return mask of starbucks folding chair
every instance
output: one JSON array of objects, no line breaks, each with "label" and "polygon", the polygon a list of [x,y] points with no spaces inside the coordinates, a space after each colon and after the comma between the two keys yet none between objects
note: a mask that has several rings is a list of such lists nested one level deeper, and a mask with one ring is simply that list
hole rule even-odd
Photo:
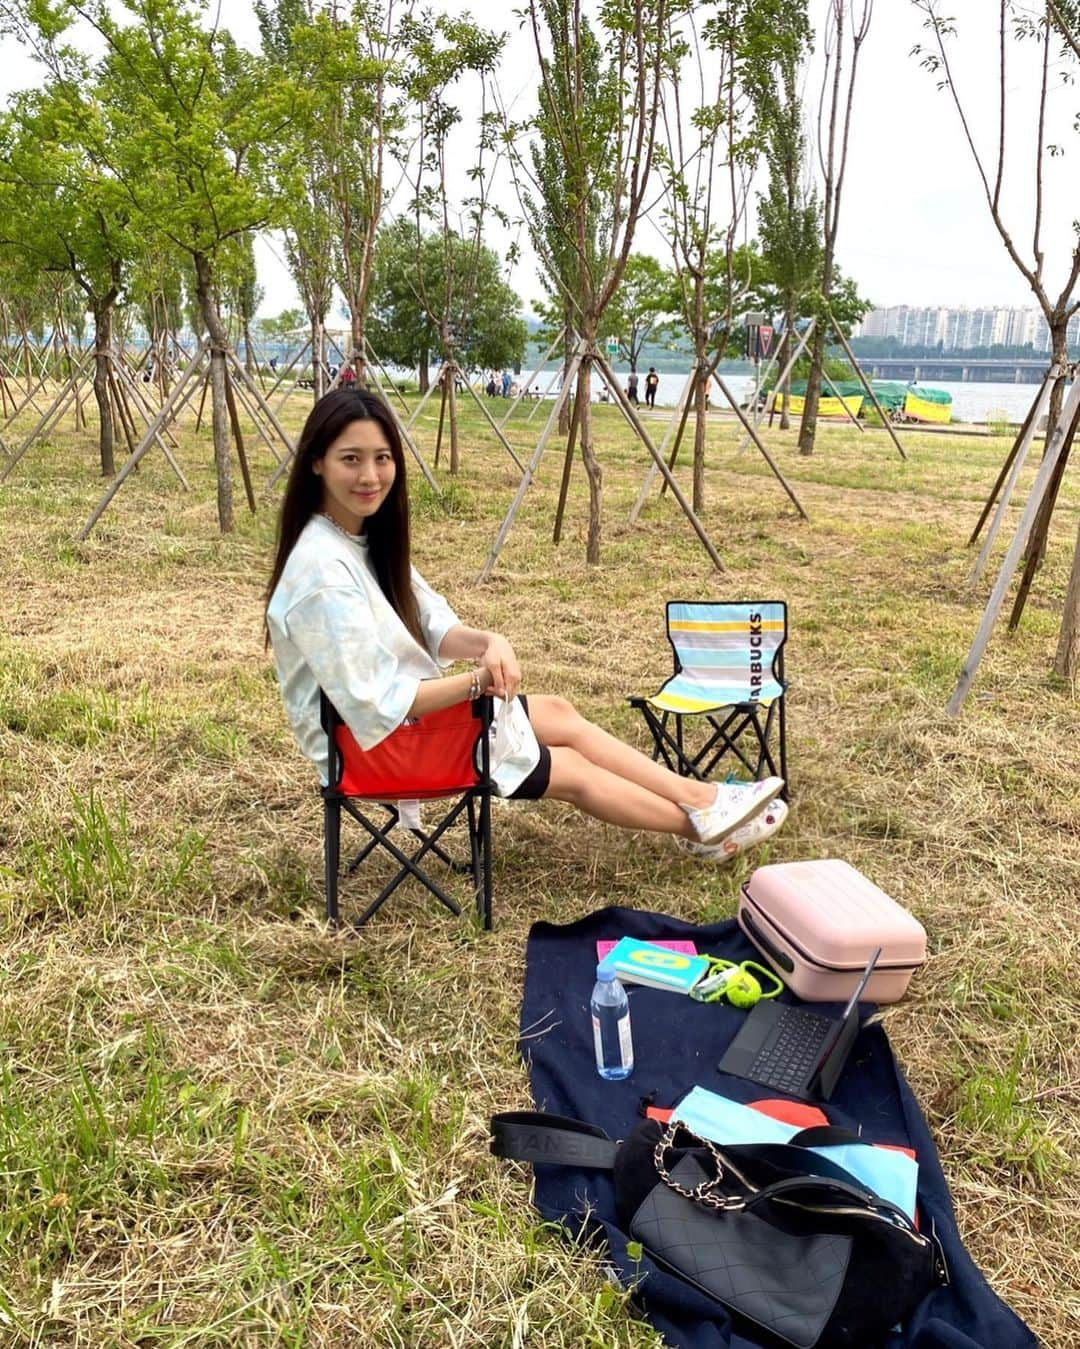
[{"label": "starbucks folding chair", "polygon": [[[662,759],[672,771],[704,780],[713,777],[723,757],[730,755],[755,779],[777,774],[788,781],[786,739],[784,649],[787,633],[787,610],[784,601],[726,603],[669,601],[667,605],[667,636],[674,655],[674,673],[655,695],[631,697],[628,702],[642,713],[653,738],[653,759]],[[786,784],[782,794],[786,800],[790,792]]]},{"label": "starbucks folding chair", "polygon": [[[326,909],[328,921],[335,926],[339,923],[338,887],[341,870],[341,825],[343,812],[368,834],[363,847],[344,867],[345,874],[355,873],[372,854],[390,856],[398,868],[352,924],[358,928],[367,922],[405,880],[412,876],[456,916],[462,909],[428,868],[434,859],[471,879],[477,911],[485,930],[492,925],[490,744],[491,700],[487,696],[405,722],[371,750],[362,750],[324,693],[320,709],[329,747],[329,785],[323,788]],[[420,846],[399,845],[392,833],[402,817],[401,802],[419,801],[446,808],[433,825],[408,830]],[[470,855],[468,863],[454,860],[440,844],[447,830],[463,816],[467,825]]]}]

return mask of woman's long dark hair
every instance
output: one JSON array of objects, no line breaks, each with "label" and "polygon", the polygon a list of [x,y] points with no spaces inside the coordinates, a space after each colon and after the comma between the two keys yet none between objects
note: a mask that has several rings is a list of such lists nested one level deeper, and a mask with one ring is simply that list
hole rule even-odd
[{"label": "woman's long dark hair", "polygon": [[276,552],[265,598],[267,606],[280,579],[290,553],[311,516],[321,510],[323,483],[313,468],[343,431],[355,421],[374,421],[382,431],[392,452],[396,473],[389,494],[376,513],[366,520],[364,530],[370,557],[381,590],[415,639],[425,645],[411,582],[409,512],[405,462],[401,439],[393,418],[383,401],[369,392],[343,385],[320,399],[309,414],[300,437],[280,511]]}]

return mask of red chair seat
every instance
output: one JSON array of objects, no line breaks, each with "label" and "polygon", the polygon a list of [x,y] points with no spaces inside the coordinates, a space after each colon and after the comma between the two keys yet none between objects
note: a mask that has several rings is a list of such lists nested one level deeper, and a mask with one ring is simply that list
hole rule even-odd
[{"label": "red chair seat", "polygon": [[343,767],[337,790],[345,796],[382,800],[419,799],[457,794],[476,786],[480,779],[475,762],[475,751],[482,724],[467,701],[403,724],[368,751],[360,748],[346,725],[340,724],[334,729]]}]

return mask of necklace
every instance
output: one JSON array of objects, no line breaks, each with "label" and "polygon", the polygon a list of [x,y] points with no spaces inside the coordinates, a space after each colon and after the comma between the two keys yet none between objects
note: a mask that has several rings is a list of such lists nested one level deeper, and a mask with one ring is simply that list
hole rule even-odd
[{"label": "necklace", "polygon": [[323,511],[319,513],[326,520],[341,534],[355,543],[358,542],[366,542],[362,534],[353,534],[340,525],[328,512]]}]

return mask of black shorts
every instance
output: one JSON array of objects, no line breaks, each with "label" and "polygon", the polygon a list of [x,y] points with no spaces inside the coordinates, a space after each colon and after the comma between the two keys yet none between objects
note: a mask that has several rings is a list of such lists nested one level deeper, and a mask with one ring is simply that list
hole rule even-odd
[{"label": "black shorts", "polygon": [[[551,773],[551,754],[547,746],[539,744],[540,760],[520,785],[506,799],[531,800],[539,799],[544,796],[549,786]],[[527,697],[519,693],[518,698],[527,715],[528,711]]]}]

